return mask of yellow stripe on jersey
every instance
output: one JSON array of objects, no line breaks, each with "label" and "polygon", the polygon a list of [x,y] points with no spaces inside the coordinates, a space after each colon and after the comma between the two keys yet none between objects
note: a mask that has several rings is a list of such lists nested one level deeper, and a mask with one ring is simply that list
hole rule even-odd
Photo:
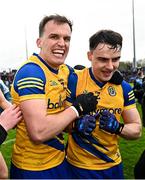
[{"label": "yellow stripe on jersey", "polygon": [[39,95],[35,94],[37,95],[33,95],[33,98],[32,95],[28,95],[22,96],[20,98],[20,102],[31,99],[45,99],[46,98],[44,94],[41,95],[37,94]]},{"label": "yellow stripe on jersey", "polygon": [[20,80],[18,80],[18,83],[22,81],[29,80],[36,80],[42,82],[44,81],[40,80],[42,79],[31,77],[27,78],[24,78]]},{"label": "yellow stripe on jersey", "polygon": [[19,86],[27,84],[37,84],[41,86],[43,86],[45,85],[39,82],[33,81],[26,81],[24,82],[18,83],[17,85]]},{"label": "yellow stripe on jersey", "polygon": [[29,77],[31,78],[24,78],[20,80],[17,81],[17,85],[19,90],[21,89],[28,88],[35,88],[35,87],[42,90],[44,87],[43,81],[41,79],[37,78]]},{"label": "yellow stripe on jersey", "polygon": [[36,85],[25,85],[18,88],[20,90],[21,89],[28,88],[35,87],[42,90],[44,88]]},{"label": "yellow stripe on jersey", "polygon": [[132,104],[134,105],[126,106],[125,105],[124,110],[126,110],[136,108],[136,104]]},{"label": "yellow stripe on jersey", "polygon": [[132,100],[136,97],[132,96],[134,97],[129,98],[129,100]]},{"label": "yellow stripe on jersey", "polygon": [[128,93],[129,96],[133,96],[134,94],[133,90]]},{"label": "yellow stripe on jersey", "polygon": [[133,90],[128,93],[129,99],[129,101],[134,99],[135,98]]},{"label": "yellow stripe on jersey", "polygon": [[71,92],[68,88],[66,89],[67,97],[70,97]]}]

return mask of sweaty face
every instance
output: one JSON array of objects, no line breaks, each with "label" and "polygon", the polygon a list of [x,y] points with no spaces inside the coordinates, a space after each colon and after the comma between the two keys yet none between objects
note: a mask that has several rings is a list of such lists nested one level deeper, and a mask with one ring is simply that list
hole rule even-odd
[{"label": "sweaty face", "polygon": [[63,24],[58,24],[53,21],[49,21],[45,26],[43,36],[37,39],[37,45],[40,49],[40,51],[39,55],[45,60],[48,65],[55,69],[58,69],[59,66],[64,63],[65,60],[69,50],[71,34],[71,30],[68,24],[67,23]]},{"label": "sweaty face", "polygon": [[95,49],[89,52],[88,53],[88,58],[91,62],[92,66],[92,70],[95,77],[99,82],[105,82],[110,80],[114,72],[119,66],[119,60],[121,56],[121,51],[118,49],[111,49],[111,46],[107,44],[101,43],[95,48]]}]

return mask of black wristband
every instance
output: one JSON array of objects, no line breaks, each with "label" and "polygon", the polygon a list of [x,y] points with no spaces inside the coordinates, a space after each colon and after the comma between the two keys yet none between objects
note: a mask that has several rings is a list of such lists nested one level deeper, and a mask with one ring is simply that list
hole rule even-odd
[{"label": "black wristband", "polygon": [[119,135],[119,133],[120,135],[124,127],[124,124],[123,123],[119,123],[119,128],[117,130],[115,134]]},{"label": "black wristband", "polygon": [[7,136],[7,131],[2,127],[4,126],[0,125],[0,145],[4,142]]}]

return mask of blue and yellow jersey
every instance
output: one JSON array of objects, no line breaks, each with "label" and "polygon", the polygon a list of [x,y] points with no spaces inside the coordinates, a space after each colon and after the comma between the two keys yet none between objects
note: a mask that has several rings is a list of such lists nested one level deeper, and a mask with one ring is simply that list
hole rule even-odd
[{"label": "blue and yellow jersey", "polygon": [[[33,54],[19,69],[16,74],[14,80],[11,90],[12,98],[14,103],[18,105],[22,102],[26,100],[35,99],[42,99],[46,100],[47,104],[47,114],[52,114],[60,112],[64,110],[65,106],[64,102],[66,98],[66,88],[68,81],[68,77],[72,69],[65,65],[61,65],[59,70],[55,70],[48,66],[44,60],[36,54]],[[13,150],[12,161],[15,166],[22,169],[31,170],[41,170],[48,169],[54,167],[58,165],[63,161],[65,156],[64,149],[64,145],[63,134],[61,134],[48,141],[38,145],[33,143],[30,139],[23,119],[17,126],[16,139]]]},{"label": "blue and yellow jersey", "polygon": [[[85,136],[80,135],[74,131],[69,135],[67,154],[68,161],[73,165],[77,167],[86,169],[95,170],[107,169],[116,165],[121,162],[121,157],[118,146],[118,136],[104,131],[99,129],[99,120],[96,121],[96,127],[91,136]],[[68,100],[68,104],[72,103],[73,99],[78,95],[83,93],[92,92],[98,96],[98,103],[96,109],[96,111],[100,112],[106,109],[115,115],[118,121],[120,121],[122,112],[127,109],[136,108],[134,94],[132,89],[130,85],[124,80],[121,85],[116,85],[108,82],[103,84],[97,81],[94,77],[92,73],[91,68],[86,68],[83,70],[78,71],[70,76],[69,80],[68,91],[70,94],[67,99]]]}]

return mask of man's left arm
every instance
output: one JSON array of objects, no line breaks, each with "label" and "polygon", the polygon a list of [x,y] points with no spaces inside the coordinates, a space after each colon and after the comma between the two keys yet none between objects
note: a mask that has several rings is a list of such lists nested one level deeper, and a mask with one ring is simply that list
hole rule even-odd
[{"label": "man's left arm", "polygon": [[125,82],[123,82],[122,85],[124,97],[124,109],[121,115],[123,115],[122,116],[124,123],[124,128],[123,128],[121,133],[120,136],[125,138],[126,139],[136,139],[140,137],[141,136],[141,132],[142,128],[141,119],[138,111],[136,107],[135,98],[132,88],[129,83]]},{"label": "man's left arm", "polygon": [[140,116],[138,111],[137,108],[132,108],[134,109],[125,110],[123,111],[122,116],[124,122],[124,126],[120,135],[122,137],[126,139],[137,139],[141,136],[142,126]]}]

